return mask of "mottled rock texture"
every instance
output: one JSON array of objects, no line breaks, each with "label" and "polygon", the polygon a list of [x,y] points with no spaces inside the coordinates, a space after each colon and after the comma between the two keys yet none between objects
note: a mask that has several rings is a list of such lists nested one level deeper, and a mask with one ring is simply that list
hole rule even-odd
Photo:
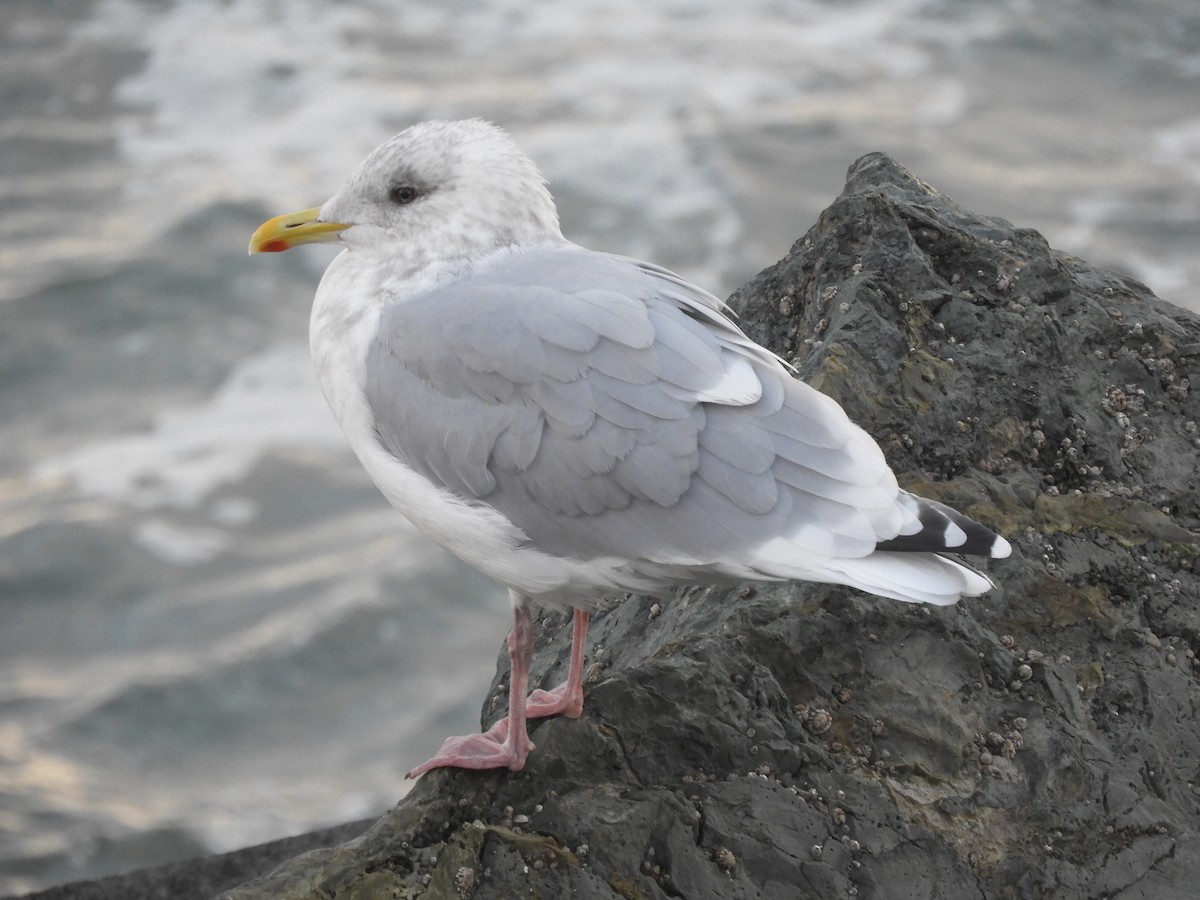
[{"label": "mottled rock texture", "polygon": [[[948,609],[910,606],[835,587],[804,584],[691,588],[664,602],[635,597],[596,619],[584,716],[535,724],[536,751],[522,773],[435,772],[358,840],[295,859],[225,898],[543,897],[548,898],[1192,898],[1200,881],[1200,666],[1200,502],[1200,399],[1187,382],[1200,370],[1200,318],[1159,301],[1141,284],[1051,250],[1039,233],[968,213],[881,154],[854,163],[844,191],[788,256],[737,293],[732,302],[750,335],[777,350],[879,440],[904,485],[960,508],[1013,540],[1014,557],[989,565],[998,589]],[[565,670],[570,623],[555,615],[542,620],[534,671],[555,684]],[[503,675],[483,715],[485,725],[501,715]]]}]

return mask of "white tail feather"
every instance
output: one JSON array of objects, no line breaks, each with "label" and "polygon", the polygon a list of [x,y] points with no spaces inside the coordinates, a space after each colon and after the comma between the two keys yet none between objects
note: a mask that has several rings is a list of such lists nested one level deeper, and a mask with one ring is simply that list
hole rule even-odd
[{"label": "white tail feather", "polygon": [[994,585],[989,578],[973,568],[955,560],[935,554],[917,554],[898,552],[878,551],[864,558],[830,561],[828,568],[836,577],[831,579],[877,595],[902,601],[946,605],[954,604],[961,596],[976,596],[992,589]]}]

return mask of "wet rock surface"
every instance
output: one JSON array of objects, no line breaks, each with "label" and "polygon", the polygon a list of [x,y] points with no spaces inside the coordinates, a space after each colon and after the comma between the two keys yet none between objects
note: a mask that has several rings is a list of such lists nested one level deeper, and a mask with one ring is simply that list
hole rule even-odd
[{"label": "wet rock surface", "polygon": [[[858,898],[1192,897],[1200,880],[1200,663],[1200,503],[1200,400],[1188,384],[1200,368],[1200,318],[1157,300],[1143,285],[1056,252],[1035,232],[966,212],[887,158],[874,153],[851,166],[846,189],[784,260],[764,272],[732,298],[748,334],[776,349],[878,439],[905,486],[961,509],[1010,537],[1015,555],[989,565],[998,589],[948,609],[910,606],[823,585],[742,585],[681,590],[668,602],[636,597],[595,618],[584,717],[534,723],[535,752],[521,773],[433,772],[359,839],[293,859],[263,878],[222,894],[227,898],[513,897],[646,898]],[[541,620],[534,671],[551,685],[565,674],[570,622],[552,614]],[[506,673],[494,685],[484,724],[501,715]]]}]

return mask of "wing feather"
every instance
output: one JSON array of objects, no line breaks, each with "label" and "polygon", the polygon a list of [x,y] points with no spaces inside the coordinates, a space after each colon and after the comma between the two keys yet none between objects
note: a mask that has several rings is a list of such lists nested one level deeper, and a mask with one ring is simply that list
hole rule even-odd
[{"label": "wing feather", "polygon": [[747,416],[732,415],[724,407],[714,407],[709,411],[707,425],[700,437],[702,447],[712,455],[751,474],[759,475],[768,472],[778,455],[769,433],[755,421],[743,421]]},{"label": "wing feather", "polygon": [[589,382],[581,378],[568,382],[562,382],[555,379],[543,378],[529,386],[527,395],[552,423],[556,427],[575,437],[585,435],[596,419],[596,414]]},{"label": "wing feather", "polygon": [[725,460],[709,452],[700,452],[697,474],[706,483],[717,490],[741,510],[756,515],[764,515],[771,512],[778,504],[780,483],[768,472],[753,472]]}]

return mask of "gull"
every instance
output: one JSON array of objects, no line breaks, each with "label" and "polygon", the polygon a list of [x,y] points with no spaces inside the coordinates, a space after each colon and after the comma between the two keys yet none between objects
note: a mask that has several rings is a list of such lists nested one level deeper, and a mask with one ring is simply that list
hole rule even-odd
[{"label": "gull", "polygon": [[[553,198],[536,166],[498,126],[477,119],[418,123],[377,147],[324,206],[270,219],[253,234],[249,252],[279,252],[307,242],[337,242],[344,248],[324,272],[311,310],[310,347],[319,386],[355,453],[386,499],[435,542],[508,588],[515,619],[507,640],[511,672],[507,715],[484,733],[448,738],[435,756],[409,773],[412,778],[437,767],[520,770],[532,748],[526,720],[553,715],[580,716],[588,616],[603,598],[635,592],[664,596],[672,586],[749,580],[833,582],[895,600],[943,605],[992,589],[990,578],[946,553],[1004,557],[1012,550],[1003,537],[942,504],[902,491],[878,446],[833,400],[794,377],[788,364],[741,332],[724,302],[672,272],[646,262],[584,248],[563,238]],[[566,682],[528,695],[533,605],[573,610],[572,645]]]}]

